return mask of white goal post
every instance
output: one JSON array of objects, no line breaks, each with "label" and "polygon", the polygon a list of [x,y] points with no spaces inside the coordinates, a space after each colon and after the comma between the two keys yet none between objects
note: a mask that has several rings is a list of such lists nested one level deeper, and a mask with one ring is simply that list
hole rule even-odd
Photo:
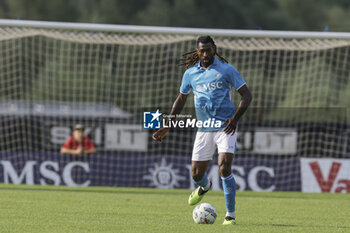
[{"label": "white goal post", "polygon": [[156,26],[117,25],[105,24],[81,23],[53,22],[47,21],[17,20],[0,19],[0,26],[9,27],[18,27],[41,28],[51,29],[68,30],[91,31],[102,32],[125,33],[171,34],[192,35],[207,35],[209,34],[215,36],[244,37],[252,37],[275,38],[311,38],[334,39],[350,39],[350,33],[346,32],[321,32],[299,31],[285,31],[263,30],[244,30],[203,28],[166,27]]}]

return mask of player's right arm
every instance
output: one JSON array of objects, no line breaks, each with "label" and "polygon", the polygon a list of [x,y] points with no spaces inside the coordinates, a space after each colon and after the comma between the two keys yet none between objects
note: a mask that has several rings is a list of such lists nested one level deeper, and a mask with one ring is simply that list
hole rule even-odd
[{"label": "player's right arm", "polygon": [[[177,116],[175,115],[180,114],[186,102],[187,96],[189,96],[180,92],[173,105],[172,108],[170,115],[173,116]],[[164,128],[162,127],[153,134],[152,137],[155,141],[160,141],[168,134],[169,130],[169,128]],[[174,118],[170,119],[166,119],[169,120],[173,120]]]},{"label": "player's right arm", "polygon": [[[180,88],[180,92],[175,101],[173,104],[170,116],[175,116],[178,114],[180,114],[186,102],[187,97],[190,93],[192,89],[191,80],[191,76],[190,78],[189,71],[191,69],[187,69],[189,70],[186,70],[182,78],[182,80]],[[169,130],[169,128],[164,128],[162,127],[152,135],[152,138],[156,141],[160,141],[168,134]],[[171,118],[166,120],[172,120],[175,118]]]}]

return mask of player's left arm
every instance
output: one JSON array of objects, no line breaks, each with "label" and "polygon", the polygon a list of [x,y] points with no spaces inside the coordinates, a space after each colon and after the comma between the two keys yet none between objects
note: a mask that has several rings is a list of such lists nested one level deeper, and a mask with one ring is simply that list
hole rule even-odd
[{"label": "player's left arm", "polygon": [[230,134],[232,135],[235,133],[238,121],[240,118],[246,111],[252,99],[252,97],[251,93],[246,84],[244,85],[238,89],[239,94],[241,95],[241,99],[239,103],[238,107],[235,112],[235,113],[232,118],[228,119],[224,122],[224,125],[227,125],[224,131],[226,134]]}]

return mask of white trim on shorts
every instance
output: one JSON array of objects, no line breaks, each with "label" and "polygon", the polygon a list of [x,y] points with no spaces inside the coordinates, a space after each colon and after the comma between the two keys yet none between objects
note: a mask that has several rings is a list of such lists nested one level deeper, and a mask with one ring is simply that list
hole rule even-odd
[{"label": "white trim on shorts", "polygon": [[229,135],[225,133],[222,128],[222,130],[212,132],[208,132],[198,131],[195,138],[192,155],[192,161],[208,161],[213,159],[214,152],[218,147],[218,153],[230,153],[234,154],[236,150],[237,130],[233,135],[229,134]]}]

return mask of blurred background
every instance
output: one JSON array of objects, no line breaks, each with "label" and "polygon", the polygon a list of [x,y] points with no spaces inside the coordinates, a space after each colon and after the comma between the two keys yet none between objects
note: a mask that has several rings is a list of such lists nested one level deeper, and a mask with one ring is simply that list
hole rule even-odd
[{"label": "blurred background", "polygon": [[[162,143],[154,143],[151,136],[155,130],[148,129],[145,115],[157,110],[167,115],[178,93],[185,67],[176,65],[183,54],[196,49],[197,32],[179,33],[179,29],[160,33],[120,30],[131,25],[139,25],[206,28],[203,33],[212,35],[221,55],[237,68],[246,81],[254,99],[240,122],[234,173],[239,181],[238,190],[269,191],[350,192],[350,126],[350,33],[327,33],[323,31],[348,32],[350,28],[350,0],[298,0],[215,0],[167,0],[139,1],[103,0],[54,0],[48,1],[0,0],[0,19],[12,19],[12,25],[0,20],[0,182],[20,184],[44,184],[78,186],[112,186],[174,188],[195,188],[190,176],[191,158],[195,129],[174,129]],[[71,154],[62,152],[74,133],[76,123],[84,126],[83,135],[89,138],[97,149],[96,153],[83,153],[72,145]],[[95,24],[83,29],[80,24],[63,24],[69,27],[57,28],[57,23],[49,22],[46,27],[25,26],[26,20],[119,24],[117,31],[100,31]],[[319,185],[322,180],[320,170],[328,177],[328,169],[334,165],[343,164],[335,181],[329,186]],[[214,190],[222,189],[215,158],[209,170]],[[233,30],[229,35],[215,35],[212,29],[252,29],[257,36],[248,36]],[[191,93],[182,113],[195,116],[193,97]],[[280,37],[269,37],[266,30],[280,30]],[[234,90],[232,97],[236,106],[240,100],[240,95]],[[305,31],[305,33],[285,33],[286,30]]]},{"label": "blurred background", "polygon": [[143,25],[164,26],[189,27],[235,29],[291,30],[316,31],[350,31],[350,1],[346,0],[237,0],[218,0],[214,1],[208,0],[132,0],[125,1],[121,0],[52,0],[48,1],[42,0],[0,0],[0,18],[31,20],[64,21],[115,24]]}]

